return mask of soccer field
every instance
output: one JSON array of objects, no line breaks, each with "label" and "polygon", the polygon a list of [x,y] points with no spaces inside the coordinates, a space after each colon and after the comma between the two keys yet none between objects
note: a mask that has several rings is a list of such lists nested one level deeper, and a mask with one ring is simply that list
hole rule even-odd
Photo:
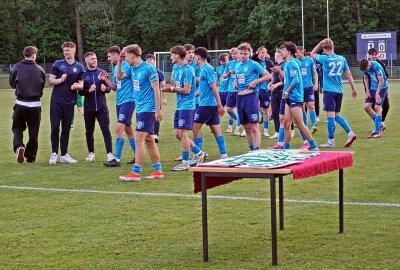
[{"label": "soccer field", "polygon": [[[131,166],[124,163],[131,158],[129,144],[126,140],[122,159],[123,165],[117,168],[105,168],[102,164],[106,157],[102,135],[97,124],[95,136],[96,160],[93,164],[84,162],[87,152],[83,119],[75,113],[75,127],[71,132],[69,152],[80,163],[64,165],[47,165],[51,153],[50,138],[49,103],[51,90],[47,89],[42,100],[42,119],[39,141],[38,164],[17,164],[12,148],[11,116],[15,97],[13,91],[0,91],[0,230],[0,269],[273,269],[399,269],[400,235],[400,149],[400,126],[400,82],[391,81],[389,91],[391,109],[385,123],[388,128],[380,139],[367,139],[374,125],[362,108],[364,97],[362,85],[357,82],[359,97],[353,100],[347,83],[342,112],[358,137],[350,150],[355,152],[353,167],[345,169],[345,234],[338,234],[338,205],[330,203],[338,200],[337,172],[297,181],[285,176],[285,231],[278,231],[278,267],[271,267],[269,208],[269,183],[262,179],[243,180],[209,190],[208,210],[209,228],[209,263],[202,262],[201,199],[194,191],[191,172],[173,172],[169,169],[176,165],[174,158],[180,155],[180,145],[173,134],[172,123],[175,106],[174,95],[168,94],[168,103],[163,109],[159,148],[163,167],[166,177],[161,180],[143,180],[138,183],[120,183],[118,176],[130,172]],[[248,151],[246,139],[225,134],[228,155],[236,155]],[[215,141],[206,127],[203,127],[204,149],[213,160],[219,157]],[[322,111],[315,140],[322,144],[328,139]],[[337,126],[335,150],[342,150],[347,135]],[[115,124],[115,92],[108,95],[112,130]],[[292,147],[301,147],[301,137],[296,129],[296,135],[292,140]],[[272,146],[275,141],[262,137],[262,148]],[[151,165],[147,156],[144,168],[145,175],[151,172]],[[221,124],[222,131],[226,130],[227,118],[225,114]]]}]

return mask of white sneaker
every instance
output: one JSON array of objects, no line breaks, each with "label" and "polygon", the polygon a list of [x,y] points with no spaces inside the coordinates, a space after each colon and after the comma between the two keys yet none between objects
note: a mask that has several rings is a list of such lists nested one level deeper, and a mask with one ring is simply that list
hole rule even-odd
[{"label": "white sneaker", "polygon": [[95,153],[92,152],[91,151],[85,160],[87,162],[91,162],[95,161]]},{"label": "white sneaker", "polygon": [[203,163],[207,158],[207,154],[204,152],[202,152],[198,154],[193,157],[193,160],[197,161],[197,163]]},{"label": "white sneaker", "polygon": [[292,139],[295,135],[295,131],[293,130],[291,130],[291,137]]},{"label": "white sneaker", "polygon": [[246,137],[246,132],[244,129],[243,131],[240,135],[240,137]]},{"label": "white sneaker", "polygon": [[52,165],[56,164],[58,160],[58,154],[56,153],[52,153],[49,160],[49,164]]},{"label": "white sneaker", "polygon": [[189,169],[190,167],[189,163],[181,163],[179,164],[171,169],[171,170],[176,171],[184,171]]},{"label": "white sneaker", "polygon": [[232,131],[232,126],[228,126],[227,131],[226,129],[226,133],[231,133]]},{"label": "white sneaker", "polygon": [[228,154],[221,154],[220,157],[220,159],[225,159],[229,157]]},{"label": "white sneaker", "polygon": [[276,132],[271,136],[270,135],[269,139],[274,139],[278,138],[279,134],[280,133]]},{"label": "white sneaker", "polygon": [[68,153],[66,154],[65,155],[60,157],[60,163],[66,163],[73,164],[78,163],[78,161],[73,159]]},{"label": "white sneaker", "polygon": [[232,135],[236,136],[240,136],[240,128],[236,128],[234,134]]},{"label": "white sneaker", "polygon": [[113,152],[112,154],[111,152],[107,154],[106,158],[107,162],[109,162],[114,159],[114,157]]},{"label": "white sneaker", "polygon": [[269,132],[268,134],[268,129],[264,129],[264,136],[266,137],[270,137]]}]

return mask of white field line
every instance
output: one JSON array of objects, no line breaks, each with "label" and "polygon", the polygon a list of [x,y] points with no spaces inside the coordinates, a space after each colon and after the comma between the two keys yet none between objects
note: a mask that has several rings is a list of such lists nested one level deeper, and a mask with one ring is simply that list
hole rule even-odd
[{"label": "white field line", "polygon": [[[174,197],[197,198],[201,198],[200,195],[174,193],[144,192],[115,191],[92,190],[88,189],[74,189],[52,188],[35,187],[21,186],[5,186],[1,185],[0,189],[31,190],[38,191],[69,192],[72,193],[85,193],[104,194],[127,195],[149,196],[166,197]],[[245,197],[235,196],[209,195],[208,194],[207,198],[212,199],[235,200],[256,201],[270,201],[270,198]],[[344,202],[345,205],[375,206],[380,207],[400,207],[400,203],[371,202]],[[299,200],[285,199],[284,202],[291,203],[299,203],[322,204],[338,204],[338,201],[311,200]]]}]

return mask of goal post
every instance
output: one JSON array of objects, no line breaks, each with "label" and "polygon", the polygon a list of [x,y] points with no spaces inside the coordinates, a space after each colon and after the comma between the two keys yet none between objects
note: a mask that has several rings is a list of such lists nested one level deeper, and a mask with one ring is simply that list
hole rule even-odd
[{"label": "goal post", "polygon": [[[172,62],[170,58],[170,53],[168,50],[167,52],[163,51],[158,51],[160,52],[154,52],[155,59],[156,63],[156,67],[164,72],[167,81],[168,80],[169,81],[172,70],[172,66],[173,66]],[[213,66],[214,70],[220,65],[218,57],[220,53],[229,52],[229,49],[222,49],[220,50],[208,50],[211,60],[210,64]]]}]

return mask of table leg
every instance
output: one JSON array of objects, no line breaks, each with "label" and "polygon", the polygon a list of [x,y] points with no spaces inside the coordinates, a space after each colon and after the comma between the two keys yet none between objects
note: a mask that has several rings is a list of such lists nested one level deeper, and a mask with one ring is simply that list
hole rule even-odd
[{"label": "table leg", "polygon": [[280,230],[284,230],[284,199],[283,182],[283,176],[279,176],[279,208]]},{"label": "table leg", "polygon": [[344,197],[343,194],[344,189],[343,186],[343,169],[340,169],[339,172],[339,233],[343,233],[344,231],[344,218],[343,214],[344,210],[343,205],[344,207],[343,198]]},{"label": "table leg", "polygon": [[271,228],[272,248],[272,265],[274,266],[278,265],[277,252],[277,238],[276,217],[276,193],[275,186],[276,182],[275,179],[275,175],[270,176],[270,195],[271,201],[270,199],[271,205]]},{"label": "table leg", "polygon": [[207,191],[206,178],[204,174],[205,173],[201,173],[201,180],[202,200],[202,219],[203,239],[203,261],[208,261],[208,234],[207,215]]}]

